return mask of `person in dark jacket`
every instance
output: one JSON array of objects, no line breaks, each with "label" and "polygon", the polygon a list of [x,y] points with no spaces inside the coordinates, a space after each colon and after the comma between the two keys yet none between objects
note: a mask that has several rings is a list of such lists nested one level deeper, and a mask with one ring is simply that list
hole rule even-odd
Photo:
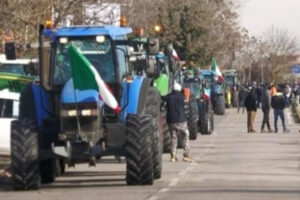
[{"label": "person in dark jacket", "polygon": [[242,108],[242,113],[244,113],[245,105],[245,99],[247,95],[247,92],[245,87],[243,86],[241,86],[238,94],[238,106],[237,111],[239,114],[240,108],[241,106]]},{"label": "person in dark jacket", "polygon": [[285,114],[284,116],[285,101],[284,97],[282,93],[282,88],[278,86],[277,91],[273,97],[272,97],[271,101],[271,105],[274,110],[274,123],[275,133],[279,132],[278,131],[277,123],[278,119],[279,116],[282,122],[283,131],[285,132],[289,132],[285,125]]},{"label": "person in dark jacket", "polygon": [[187,125],[187,120],[186,118],[184,106],[185,102],[185,98],[182,92],[180,91],[182,90],[181,85],[176,82],[175,81],[172,92],[166,97],[167,119],[167,123],[168,123],[171,135],[171,161],[173,162],[177,161],[176,152],[177,150],[178,138],[183,139],[183,146],[184,150],[183,159],[184,161],[191,162],[192,160],[190,154],[189,137],[189,133]]},{"label": "person in dark jacket", "polygon": [[248,133],[252,133],[256,132],[253,127],[254,122],[256,114],[257,108],[257,98],[255,92],[255,91],[251,85],[248,89],[248,93],[245,100],[245,106],[247,110],[247,127]]},{"label": "person in dark jacket", "polygon": [[266,86],[265,85],[262,89],[261,100],[260,99],[261,104],[261,108],[263,113],[263,119],[261,129],[261,133],[265,132],[264,128],[266,124],[269,133],[273,132],[273,131],[270,126],[269,117],[270,110],[271,106],[271,98],[270,87]]}]

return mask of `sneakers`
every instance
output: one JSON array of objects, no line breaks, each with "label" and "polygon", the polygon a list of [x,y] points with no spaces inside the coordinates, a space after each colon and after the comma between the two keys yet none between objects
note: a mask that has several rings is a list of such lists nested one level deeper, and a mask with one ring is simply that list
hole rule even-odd
[{"label": "sneakers", "polygon": [[178,160],[176,156],[176,155],[171,153],[171,162],[176,162]]},{"label": "sneakers", "polygon": [[183,161],[188,162],[192,162],[192,158],[190,156],[186,155],[183,156]]},{"label": "sneakers", "polygon": [[171,162],[176,162],[178,159],[175,157],[171,157]]}]

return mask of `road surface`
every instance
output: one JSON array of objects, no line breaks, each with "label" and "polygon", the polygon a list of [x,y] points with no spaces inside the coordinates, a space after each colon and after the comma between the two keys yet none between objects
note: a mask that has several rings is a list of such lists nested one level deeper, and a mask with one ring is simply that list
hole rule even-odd
[{"label": "road surface", "polygon": [[[43,185],[39,191],[15,192],[11,190],[9,178],[1,177],[0,182],[0,200],[13,200],[17,199],[28,200],[36,199],[43,200],[79,200],[100,199],[119,200],[123,199],[132,200],[177,200],[181,199],[196,200],[202,199],[209,200],[225,200],[249,200],[300,200],[300,132],[300,125],[295,123],[290,111],[287,112],[287,123],[291,133],[283,134],[281,127],[279,133],[260,133],[250,134],[246,133],[246,114],[236,113],[235,109],[226,110],[226,116],[215,116],[215,134],[208,136],[202,136],[191,142],[192,155],[195,162],[189,163],[181,161],[182,155],[178,155],[179,159],[178,163],[172,163],[168,154],[163,155],[163,177],[155,182],[153,186],[125,186],[125,163],[119,163],[112,159],[107,159],[93,167],[88,168],[86,164],[76,165],[75,169],[69,168],[64,176],[58,178],[54,184]],[[258,131],[262,117],[261,110],[258,110],[255,126]]]}]

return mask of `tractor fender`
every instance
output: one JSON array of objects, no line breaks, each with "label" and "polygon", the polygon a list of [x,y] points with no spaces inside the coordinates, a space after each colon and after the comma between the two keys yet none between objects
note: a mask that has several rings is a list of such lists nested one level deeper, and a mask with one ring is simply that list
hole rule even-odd
[{"label": "tractor fender", "polygon": [[38,127],[41,127],[42,125],[42,121],[47,118],[49,118],[50,105],[49,100],[48,94],[46,92],[41,86],[40,84],[36,83],[31,83],[26,87],[32,87],[33,101],[35,109],[36,119],[36,120]]},{"label": "tractor fender", "polygon": [[[126,116],[129,114],[142,114],[145,106],[145,102],[148,90],[150,88],[152,80],[151,79],[140,76],[139,76],[135,78],[134,79],[129,85],[127,85],[129,93],[128,94],[128,105],[126,111]],[[124,95],[123,96],[123,98],[126,98]]]}]

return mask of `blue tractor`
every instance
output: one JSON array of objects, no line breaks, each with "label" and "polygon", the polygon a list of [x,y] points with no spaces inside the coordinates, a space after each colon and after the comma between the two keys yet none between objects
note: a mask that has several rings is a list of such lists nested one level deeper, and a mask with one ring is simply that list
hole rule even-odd
[{"label": "blue tractor", "polygon": [[[39,32],[39,47],[40,81],[28,84],[21,95],[19,119],[13,122],[11,127],[12,159],[13,185],[15,189],[25,190],[38,189],[41,183],[50,183],[55,181],[55,177],[65,172],[65,165],[73,166],[77,163],[89,163],[89,165],[96,165],[97,160],[104,156],[112,155],[118,158],[122,156],[126,157],[126,181],[128,185],[147,185],[152,184],[154,180],[161,177],[162,165],[162,117],[160,111],[161,98],[159,92],[153,85],[153,77],[158,73],[157,65],[148,58],[158,53],[159,48],[158,40],[150,39],[143,44],[127,39],[127,35],[131,33],[132,29],[127,27],[105,26],[85,26],[63,27],[55,29],[49,29],[41,24]],[[73,86],[70,57],[67,50],[69,44],[78,48],[96,69],[119,103],[121,110],[118,114],[103,103],[97,91],[90,90],[86,91],[75,91]],[[139,54],[140,46],[146,54]]]},{"label": "blue tractor", "polygon": [[219,115],[224,115],[225,113],[225,101],[224,84],[220,82],[217,80],[215,72],[211,70],[200,70],[200,73],[203,78],[210,89],[210,94],[212,102],[214,113],[218,114]]},{"label": "blue tractor", "polygon": [[197,114],[198,118],[197,122],[198,128],[201,134],[210,134],[213,132],[214,126],[214,122],[211,98],[210,97],[210,89],[208,85],[206,83],[204,78],[201,74],[199,69],[194,69],[193,67],[192,71],[194,72],[190,73],[190,70],[186,70],[184,73],[190,75],[185,75],[184,81],[184,85],[185,87],[190,89],[191,94],[195,97],[196,101],[197,108],[193,110],[195,110]]}]

